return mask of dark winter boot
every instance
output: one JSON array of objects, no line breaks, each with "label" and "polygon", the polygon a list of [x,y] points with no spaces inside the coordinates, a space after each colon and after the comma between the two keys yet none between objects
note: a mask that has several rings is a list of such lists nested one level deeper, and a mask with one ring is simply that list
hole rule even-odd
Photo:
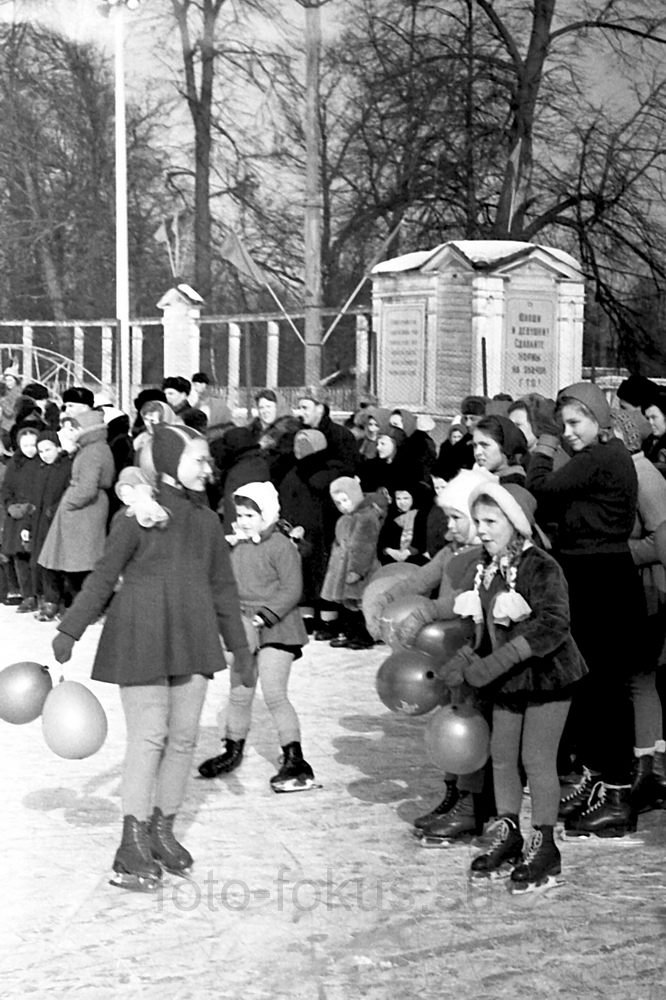
[{"label": "dark winter boot", "polygon": [[594,835],[604,838],[618,838],[636,830],[636,815],[631,802],[631,785],[611,785],[599,781],[592,794],[587,809],[565,821],[565,830],[569,837],[589,836]]},{"label": "dark winter boot", "polygon": [[461,791],[458,796],[458,800],[451,810],[431,822],[424,832],[419,844],[425,847],[447,847],[452,841],[468,840],[472,837],[481,833],[483,825],[480,821],[476,801],[478,797],[468,791]]},{"label": "dark winter boot", "polygon": [[496,879],[508,876],[515,865],[520,861],[524,843],[520,830],[517,816],[504,816],[499,818],[489,850],[479,855],[472,861],[470,872],[472,879]]},{"label": "dark winter boot", "polygon": [[282,747],[283,754],[279,772],[270,779],[271,788],[276,792],[291,792],[307,790],[318,787],[314,779],[314,773],[310,765],[303,757],[300,743],[294,741]]},{"label": "dark winter boot", "polygon": [[632,768],[630,798],[632,808],[636,814],[648,811],[653,807],[654,796],[653,777],[653,756],[649,754],[634,757]]},{"label": "dark winter boot", "polygon": [[546,889],[562,883],[559,877],[561,873],[561,856],[559,850],[554,842],[553,834],[554,830],[553,826],[542,825],[535,827],[522,859],[511,872],[510,879],[510,887],[512,892],[530,892],[539,889]]},{"label": "dark winter boot", "polygon": [[243,751],[245,743],[245,739],[235,740],[228,738],[221,740],[225,746],[225,750],[223,754],[216,756],[205,761],[199,766],[198,770],[201,777],[206,778],[212,778],[229,773],[239,766],[243,757]]},{"label": "dark winter boot", "polygon": [[666,754],[661,751],[656,751],[653,758],[652,777],[652,799],[654,808],[662,808],[666,807]]},{"label": "dark winter boot", "polygon": [[438,819],[443,815],[450,812],[458,800],[459,796],[455,779],[445,781],[446,789],[445,797],[429,812],[416,818],[413,822],[416,831],[422,831],[426,829],[432,821]]},{"label": "dark winter boot", "polygon": [[164,869],[173,874],[180,875],[186,874],[193,867],[193,859],[189,852],[177,841],[173,833],[173,826],[176,814],[165,816],[159,808],[155,807],[149,826],[150,847],[154,858],[161,864]]},{"label": "dark winter boot", "polygon": [[592,773],[587,767],[583,767],[583,773],[577,783],[571,786],[566,794],[560,800],[558,814],[558,818],[565,820],[576,815],[586,808],[590,795],[595,784],[599,781],[599,776]]},{"label": "dark winter boot", "polygon": [[123,830],[121,843],[116,853],[113,864],[114,875],[110,880],[110,884],[133,891],[150,892],[156,891],[160,883],[162,872],[151,851],[147,822],[138,820],[132,814],[123,817]]}]

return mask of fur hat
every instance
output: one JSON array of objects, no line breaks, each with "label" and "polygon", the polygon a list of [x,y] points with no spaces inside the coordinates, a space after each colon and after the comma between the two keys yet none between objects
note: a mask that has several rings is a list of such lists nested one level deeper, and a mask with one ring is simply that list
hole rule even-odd
[{"label": "fur hat", "polygon": [[169,388],[189,396],[191,389],[191,384],[189,380],[181,376],[176,376],[174,377],[166,377],[162,383],[162,389],[165,390]]},{"label": "fur hat", "polygon": [[469,505],[472,510],[480,497],[487,496],[495,502],[511,523],[517,532],[527,538],[532,538],[535,512],[537,504],[536,500],[528,490],[516,484],[509,484],[503,486],[495,480],[477,486],[472,491],[469,498]]},{"label": "fur hat", "polygon": [[471,395],[463,398],[461,405],[461,413],[464,415],[470,415],[483,416],[486,412],[486,400],[484,397]]},{"label": "fur hat", "polygon": [[94,394],[90,389],[80,386],[72,386],[65,390],[62,397],[63,403],[76,403],[88,406],[92,409],[95,405]]},{"label": "fur hat", "polygon": [[311,455],[324,450],[327,448],[327,441],[323,433],[315,429],[304,429],[298,431],[294,437],[293,444],[293,449],[296,459],[300,460]]},{"label": "fur hat", "polygon": [[44,385],[37,382],[31,382],[22,388],[22,395],[23,395],[38,401],[49,399],[49,389]]},{"label": "fur hat", "polygon": [[261,515],[264,529],[269,527],[278,521],[280,513],[279,495],[274,485],[270,482],[251,482],[239,487],[233,494],[234,503],[238,506],[242,506],[242,498],[250,499],[257,507]]},{"label": "fur hat", "polygon": [[611,423],[611,412],[609,404],[603,391],[596,384],[589,382],[579,382],[566,387],[559,391],[557,397],[557,407],[561,408],[565,399],[571,399],[584,405],[591,413],[601,429],[609,428]]},{"label": "fur hat", "polygon": [[643,376],[637,374],[633,374],[621,382],[617,389],[616,393],[617,397],[633,406],[639,407],[644,410],[650,404],[653,399],[660,391],[658,384]]},{"label": "fur hat", "polygon": [[134,400],[134,406],[138,413],[147,402],[156,400],[166,403],[166,397],[162,389],[155,387],[150,387],[140,391],[136,398]]},{"label": "fur hat", "polygon": [[204,372],[198,372],[193,374],[191,378],[191,382],[206,385],[211,385],[211,380],[208,374]]},{"label": "fur hat", "polygon": [[641,451],[643,443],[651,432],[649,421],[638,411],[633,411],[622,409],[613,409],[611,415],[611,422],[613,429],[619,431],[619,435],[630,453],[634,454]]},{"label": "fur hat", "polygon": [[176,480],[179,462],[185,448],[192,440],[206,440],[203,436],[196,431],[183,425],[156,424],[154,428],[150,448],[153,466],[158,474],[165,474]]},{"label": "fur hat", "polygon": [[346,476],[342,476],[332,481],[329,487],[329,491],[332,498],[337,494],[344,493],[351,499],[354,511],[358,507],[365,497],[358,479]]}]

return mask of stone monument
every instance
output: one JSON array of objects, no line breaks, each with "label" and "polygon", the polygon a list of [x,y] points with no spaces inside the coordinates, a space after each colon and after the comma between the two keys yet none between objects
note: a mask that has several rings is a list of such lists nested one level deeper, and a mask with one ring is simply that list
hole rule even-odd
[{"label": "stone monument", "polygon": [[189,379],[192,374],[200,369],[200,339],[199,318],[204,300],[191,286],[182,283],[166,291],[156,306],[163,311],[163,374],[167,377],[180,375]]}]

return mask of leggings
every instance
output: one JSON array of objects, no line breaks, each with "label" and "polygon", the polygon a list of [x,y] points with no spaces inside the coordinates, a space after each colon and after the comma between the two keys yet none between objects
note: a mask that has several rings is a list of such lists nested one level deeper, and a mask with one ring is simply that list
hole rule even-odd
[{"label": "leggings", "polygon": [[518,766],[521,757],[527,777],[532,803],[532,822],[535,826],[556,824],[560,797],[560,786],[557,771],[557,750],[570,706],[570,700],[528,705],[523,711],[514,711],[496,706],[493,711],[491,750],[496,801],[499,815],[519,815],[524,787]]},{"label": "leggings", "polygon": [[[271,714],[277,728],[280,745],[284,746],[292,742],[300,742],[300,728],[297,715],[287,696],[287,689],[293,654],[285,650],[269,646],[260,648],[257,654],[258,677],[260,682],[265,703]],[[242,686],[232,670],[231,675],[231,686],[226,725],[226,735],[231,739],[238,740],[245,739],[250,728],[252,705],[256,690],[256,685],[250,688]]]},{"label": "leggings", "polygon": [[126,723],[127,743],[122,780],[122,801],[123,815],[133,815],[140,820],[147,820],[154,804],[167,816],[177,812],[182,803],[197,739],[200,717],[207,688],[207,680],[201,673],[186,676],[169,678],[147,685],[121,686],[120,695]]}]

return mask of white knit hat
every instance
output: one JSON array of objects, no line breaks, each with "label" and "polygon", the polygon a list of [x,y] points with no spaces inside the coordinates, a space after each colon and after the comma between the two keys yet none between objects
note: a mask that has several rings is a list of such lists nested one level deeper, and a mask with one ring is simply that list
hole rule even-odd
[{"label": "white knit hat", "polygon": [[252,482],[239,487],[233,494],[234,501],[242,497],[252,500],[258,508],[262,517],[264,528],[267,528],[276,523],[280,515],[279,495],[274,485],[270,482]]},{"label": "white knit hat", "polygon": [[445,487],[438,493],[436,501],[438,507],[444,507],[452,509],[461,513],[468,517],[470,521],[470,528],[468,541],[472,542],[476,536],[476,530],[471,512],[470,497],[475,488],[497,481],[491,472],[485,469],[472,470],[464,469],[459,471],[457,475],[447,483]]}]

